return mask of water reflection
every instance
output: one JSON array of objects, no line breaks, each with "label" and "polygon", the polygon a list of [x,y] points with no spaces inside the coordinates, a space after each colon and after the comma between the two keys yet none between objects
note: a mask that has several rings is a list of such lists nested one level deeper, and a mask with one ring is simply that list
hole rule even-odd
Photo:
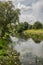
[{"label": "water reflection", "polygon": [[33,39],[35,43],[40,43],[42,41],[39,39],[35,39],[37,38]]},{"label": "water reflection", "polygon": [[[40,44],[36,44],[36,42],[34,42],[31,38],[27,40],[21,39],[20,39],[13,41],[16,42],[12,45],[14,46],[15,43],[15,49],[19,52],[20,52],[21,56],[21,62],[25,65],[40,65],[41,62],[41,65],[43,65],[42,61],[43,63],[43,41],[40,42]],[[38,43],[39,43],[39,42],[38,41]]]}]

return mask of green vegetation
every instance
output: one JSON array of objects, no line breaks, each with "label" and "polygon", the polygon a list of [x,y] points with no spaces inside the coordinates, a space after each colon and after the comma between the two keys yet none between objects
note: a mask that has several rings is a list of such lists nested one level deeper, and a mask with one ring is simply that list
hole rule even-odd
[{"label": "green vegetation", "polygon": [[31,38],[36,42],[41,42],[39,41],[43,40],[43,24],[38,21],[37,21],[32,25],[28,24],[27,22],[21,23],[20,22],[17,26],[16,24],[16,31],[15,29],[16,33],[15,36],[18,37],[26,39]]},{"label": "green vegetation", "polygon": [[28,25],[30,25],[26,22],[22,23],[20,23],[16,25],[16,31],[15,29],[16,33],[22,33],[23,31],[28,29]]},{"label": "green vegetation", "polygon": [[17,37],[26,38],[24,39],[28,38],[32,38],[36,41],[39,40],[37,41],[43,40],[43,24],[42,24],[38,21],[37,21],[32,25],[28,24],[27,22],[21,23],[19,21],[20,10],[15,8],[11,1],[3,1],[5,2],[1,1],[3,2],[0,1],[0,65],[21,65],[20,59],[19,58],[20,54],[15,50],[14,50],[12,46],[10,47],[8,46],[10,42],[11,44],[12,42],[10,38],[10,36],[14,36],[15,35]]},{"label": "green vegetation", "polygon": [[33,30],[28,30],[24,31],[24,35],[25,35],[29,38],[31,38],[37,41],[43,40],[43,29],[38,29],[40,30],[31,29]]},{"label": "green vegetation", "polygon": [[17,52],[17,51],[13,49],[13,46],[10,46],[10,48],[8,47],[7,46],[6,51],[7,49],[6,54],[3,50],[4,54],[2,55],[0,55],[0,64],[3,65],[21,65],[21,63],[19,59],[20,54],[18,53]]},{"label": "green vegetation", "polygon": [[43,24],[38,21],[37,21],[32,25],[26,22],[23,23],[23,22],[16,25],[16,31],[15,29],[16,33],[21,33],[25,30],[36,29],[43,29]]},{"label": "green vegetation", "polygon": [[[5,2],[6,1],[2,2],[4,1],[0,2],[0,65],[21,65],[19,58],[19,53],[15,50],[13,50],[12,46],[10,49],[9,45],[8,47],[9,43],[12,43],[10,39],[10,35],[12,35],[14,31],[14,27],[16,26],[16,23],[19,23],[19,13],[20,15],[19,9],[15,9],[15,8],[12,3],[11,1]],[[15,25],[12,25],[13,24]]]},{"label": "green vegetation", "polygon": [[35,29],[42,29],[43,27],[43,25],[38,21],[37,21],[33,24],[32,28]]}]

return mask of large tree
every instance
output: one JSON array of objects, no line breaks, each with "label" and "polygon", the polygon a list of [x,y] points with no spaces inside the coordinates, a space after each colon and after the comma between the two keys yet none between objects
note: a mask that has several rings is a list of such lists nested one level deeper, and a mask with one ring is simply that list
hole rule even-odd
[{"label": "large tree", "polygon": [[0,2],[0,28],[2,33],[1,36],[3,37],[5,34],[5,32],[9,32],[9,27],[12,28],[12,23],[15,24],[18,22],[19,22],[19,13],[20,15],[19,9],[15,9],[15,8],[11,1],[7,1],[9,2]]},{"label": "large tree", "polygon": [[[11,1],[6,2],[4,1],[4,2],[0,2],[0,57],[1,59],[0,59],[0,63],[1,65],[20,65],[19,57],[17,51],[15,51],[13,52],[13,50],[12,51],[10,50],[11,52],[8,54],[9,51],[8,48],[6,49],[7,43],[9,43],[11,40],[10,40],[10,36],[13,33],[14,28],[16,24],[17,23],[19,22],[19,14],[20,14],[20,12],[19,9],[15,9],[14,5],[12,3]],[[9,54],[11,54],[9,55]],[[7,54],[6,54],[7,53]],[[12,55],[13,54],[13,55]],[[7,56],[6,55],[7,55]],[[2,58],[1,57],[2,57]],[[7,57],[7,58],[6,57]],[[6,59],[5,58],[6,58]],[[8,59],[8,60],[7,60]]]}]

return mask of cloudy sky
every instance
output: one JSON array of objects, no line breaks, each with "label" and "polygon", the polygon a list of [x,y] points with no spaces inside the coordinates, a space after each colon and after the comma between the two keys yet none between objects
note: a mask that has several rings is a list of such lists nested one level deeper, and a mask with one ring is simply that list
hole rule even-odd
[{"label": "cloudy sky", "polygon": [[[34,23],[34,21],[38,20],[42,22],[43,24],[43,0],[11,0],[13,1],[13,5],[14,3],[17,9],[18,7],[21,11],[20,20],[21,22],[26,21],[32,24]],[[1,1],[2,1],[3,0],[1,0]],[[7,1],[8,0],[6,0],[6,1]]]}]

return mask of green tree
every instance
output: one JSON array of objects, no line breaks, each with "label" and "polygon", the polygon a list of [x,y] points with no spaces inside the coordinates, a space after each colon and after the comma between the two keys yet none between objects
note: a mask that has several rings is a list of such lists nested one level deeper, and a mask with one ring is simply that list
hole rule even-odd
[{"label": "green tree", "polygon": [[33,25],[33,29],[42,29],[42,24],[38,21],[36,21]]},{"label": "green tree", "polygon": [[29,24],[26,22],[24,22],[23,25],[24,25],[23,29],[26,30],[28,29]]},{"label": "green tree", "polygon": [[[0,42],[1,40],[0,44],[4,44],[7,43],[5,44],[9,43],[10,39],[10,35],[14,33],[14,27],[17,25],[15,24],[19,22],[19,18],[20,10],[19,9],[15,9],[15,8],[11,1],[6,1],[8,2],[0,2]],[[2,42],[5,41],[6,40],[6,42]],[[13,24],[13,25],[12,26],[12,24]]]},{"label": "green tree", "polygon": [[24,22],[19,23],[16,27],[16,31],[19,33],[22,33],[23,31],[28,29],[28,23],[26,22],[22,23]]},{"label": "green tree", "polygon": [[5,32],[9,33],[9,31],[10,33],[9,28],[12,29],[12,23],[15,24],[18,22],[19,22],[19,13],[20,15],[19,9],[15,9],[15,7],[13,5],[11,1],[7,1],[9,2],[0,2],[0,24],[1,32],[2,32],[1,36],[2,38],[5,34]]},{"label": "green tree", "polygon": [[[15,8],[11,1],[6,2],[4,1],[5,2],[0,2],[0,64],[3,65],[20,65],[20,62],[18,54],[16,50],[14,52],[13,49],[9,50],[8,51],[8,47],[6,50],[6,48],[8,44],[8,42],[9,44],[11,40],[10,39],[10,35],[12,35],[14,31],[14,27],[16,26],[16,23],[19,23],[19,16],[20,12],[19,9],[15,9]],[[16,59],[13,58],[16,57]]]}]

